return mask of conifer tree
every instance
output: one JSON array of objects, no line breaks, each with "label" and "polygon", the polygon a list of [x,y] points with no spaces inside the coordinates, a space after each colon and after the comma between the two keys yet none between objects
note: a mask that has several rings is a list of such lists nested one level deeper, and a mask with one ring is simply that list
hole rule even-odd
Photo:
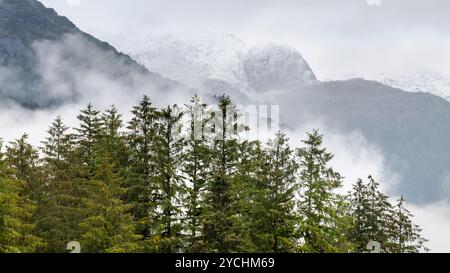
[{"label": "conifer tree", "polygon": [[102,121],[101,134],[101,148],[106,149],[109,154],[110,154],[112,159],[116,160],[116,168],[119,168],[123,175],[125,175],[126,169],[128,167],[129,153],[126,141],[126,137],[125,133],[121,131],[124,125],[123,123],[122,116],[118,111],[117,107],[113,105],[111,107],[105,110],[101,117]]},{"label": "conifer tree", "polygon": [[207,183],[207,193],[205,203],[205,208],[203,217],[204,223],[202,235],[205,246],[204,251],[209,252],[245,252],[247,248],[248,239],[244,237],[246,233],[239,224],[240,222],[240,212],[235,210],[234,201],[233,182],[233,178],[237,171],[238,157],[238,146],[237,135],[238,131],[237,116],[236,110],[228,96],[223,95],[219,97],[219,110],[215,112],[211,123],[212,127],[211,131],[214,135],[214,139],[212,147],[211,172],[211,176]]},{"label": "conifer tree", "polygon": [[389,252],[390,246],[390,238],[392,235],[392,206],[389,202],[388,197],[379,190],[379,183],[374,180],[372,176],[369,176],[367,185],[360,178],[353,187],[353,192],[351,193],[352,213],[354,216],[354,225],[350,232],[350,240],[352,240],[358,252],[364,252],[368,250],[366,248],[369,241],[375,241],[381,244],[383,251]]},{"label": "conifer tree", "polygon": [[79,115],[76,117],[79,121],[79,127],[74,129],[78,132],[75,136],[77,144],[77,153],[80,160],[80,167],[83,172],[83,177],[88,178],[92,176],[94,167],[94,161],[96,157],[95,150],[97,142],[100,138],[102,122],[100,111],[94,109],[94,107],[89,103],[85,109],[81,110]]},{"label": "conifer tree", "polygon": [[150,239],[152,243],[148,246],[154,251],[161,252],[178,252],[182,246],[180,237],[183,228],[180,221],[182,216],[182,196],[184,188],[180,167],[182,158],[183,140],[181,133],[180,121],[182,117],[182,113],[176,105],[170,106],[158,112],[158,125],[156,134],[154,140],[153,150],[155,155],[152,159],[154,167],[153,182],[157,188],[156,193],[156,207],[155,220],[156,228],[154,236]]},{"label": "conifer tree", "polygon": [[0,141],[0,253],[9,253],[34,252],[45,244],[43,240],[36,235],[35,226],[32,219],[36,209],[35,203],[30,200],[26,193],[26,182],[18,178],[19,176],[14,170],[10,169],[6,161],[2,152],[2,144]]},{"label": "conifer tree", "polygon": [[132,111],[133,116],[128,126],[129,131],[127,138],[128,148],[130,152],[129,166],[126,181],[127,192],[126,199],[132,206],[132,213],[135,219],[138,231],[145,239],[151,237],[157,233],[155,229],[156,221],[156,201],[158,188],[154,180],[155,170],[154,159],[154,141],[157,130],[158,115],[148,96],[144,96],[139,105],[134,107]]},{"label": "conifer tree", "polygon": [[38,152],[32,145],[27,142],[28,138],[28,134],[24,134],[22,137],[10,143],[7,148],[6,157],[9,167],[14,171],[14,177],[18,180],[25,182],[25,189],[26,193],[32,200],[37,201],[39,197],[41,191],[42,179],[40,175],[40,171],[38,165],[39,157]]},{"label": "conifer tree", "polygon": [[82,172],[79,167],[78,155],[74,152],[74,136],[68,132],[69,127],[65,125],[61,117],[59,115],[52,123],[47,132],[47,137],[42,143],[43,163],[44,183],[42,189],[42,197],[38,204],[38,209],[36,217],[39,236],[45,239],[47,246],[39,251],[48,252],[64,252],[68,242],[80,239],[80,233],[79,224],[83,218],[83,212],[81,206],[81,200]]},{"label": "conifer tree", "polygon": [[98,134],[96,142],[96,156],[93,176],[84,183],[82,199],[83,210],[86,212],[86,218],[80,222],[81,234],[81,241],[84,252],[136,252],[142,249],[139,243],[141,237],[135,233],[135,228],[132,216],[128,211],[130,209],[121,198],[125,195],[124,182],[124,175],[125,171],[122,165],[125,151],[125,145],[123,137],[120,132],[122,125],[121,117],[118,113],[116,108],[112,105],[102,116],[103,121],[101,129],[102,134]]},{"label": "conifer tree", "polygon": [[255,208],[259,206],[255,201],[255,186],[259,180],[258,173],[260,165],[258,163],[259,155],[257,152],[261,144],[257,141],[244,140],[237,143],[236,169],[235,173],[231,176],[232,180],[230,191],[230,211],[232,216],[230,219],[233,229],[229,231],[230,237],[234,239],[234,248],[239,249],[239,252],[254,252],[258,247],[253,239],[252,235],[258,232],[253,219]]},{"label": "conifer tree", "polygon": [[346,234],[340,229],[341,223],[340,207],[342,204],[342,197],[337,194],[336,190],[340,188],[342,183],[342,177],[328,165],[334,156],[322,147],[322,136],[316,130],[308,134],[307,139],[303,141],[305,147],[297,149],[297,153],[300,169],[300,200],[298,204],[300,223],[299,231],[303,241],[299,251],[306,252],[338,252],[347,251]]},{"label": "conifer tree", "polygon": [[202,99],[197,96],[192,98],[190,105],[186,105],[187,120],[189,125],[187,129],[187,136],[185,142],[185,148],[182,157],[182,170],[185,182],[185,186],[184,205],[186,210],[185,227],[188,233],[186,241],[186,251],[191,252],[201,251],[202,245],[202,233],[205,192],[206,188],[206,182],[209,178],[212,154],[210,147],[210,140],[206,132],[205,127],[210,118],[210,116],[207,110],[207,105],[200,100]]},{"label": "conifer tree", "polygon": [[391,252],[398,253],[418,253],[422,251],[428,252],[428,248],[424,244],[428,241],[422,237],[421,233],[422,231],[420,227],[412,222],[413,215],[411,213],[405,206],[405,199],[401,196],[396,205],[393,212],[393,230],[392,234],[394,235],[392,239],[393,246],[391,248]]},{"label": "conifer tree", "polygon": [[366,251],[366,247],[370,239],[366,231],[367,227],[367,213],[370,213],[370,207],[367,189],[362,179],[358,179],[356,183],[353,185],[353,189],[350,196],[350,200],[352,208],[353,217],[353,225],[350,230],[349,235],[349,239],[355,243],[355,250],[360,253]]},{"label": "conifer tree", "polygon": [[252,223],[254,243],[257,247],[257,252],[292,252],[296,251],[297,241],[295,229],[297,220],[294,210],[295,204],[296,179],[297,165],[293,156],[293,152],[288,144],[288,140],[283,133],[278,133],[275,139],[267,143],[268,149],[264,151],[257,147],[253,149],[257,155],[259,154],[258,160],[259,164],[255,184],[255,195],[253,208]]},{"label": "conifer tree", "polygon": [[[73,135],[68,133],[69,127],[65,125],[63,121],[61,116],[57,116],[52,123],[48,130],[46,139],[42,142],[43,146],[41,150],[45,156],[44,161],[53,171],[65,169],[68,167],[66,164],[69,160],[70,154],[73,148]],[[61,176],[63,174],[59,173],[57,176]]]}]

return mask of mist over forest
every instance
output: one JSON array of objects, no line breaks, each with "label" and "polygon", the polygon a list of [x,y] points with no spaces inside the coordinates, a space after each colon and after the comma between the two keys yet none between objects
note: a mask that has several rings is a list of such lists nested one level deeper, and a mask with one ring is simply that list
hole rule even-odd
[{"label": "mist over forest", "polygon": [[[148,3],[138,0],[126,7],[116,0],[107,4],[102,0],[69,7],[65,1],[0,0],[0,136],[2,143],[0,162],[3,202],[16,202],[16,206],[4,211],[3,215],[19,215],[11,228],[19,233],[0,248],[1,252],[63,252],[68,241],[78,240],[91,252],[366,252],[364,241],[377,239],[387,252],[446,251],[450,224],[448,213],[450,147],[446,138],[450,133],[450,105],[446,91],[445,38],[434,34],[447,24],[444,19],[438,24],[425,14],[417,21],[431,22],[428,29],[417,26],[403,37],[400,31],[404,26],[391,15],[399,7],[395,3],[370,8],[365,3],[342,5],[342,15],[327,16],[336,5],[320,1],[297,13],[311,13],[323,19],[320,24],[303,24],[297,29],[277,17],[270,2],[240,4],[233,0],[211,8],[211,14],[203,14],[195,5],[212,5],[205,2],[194,4],[152,2],[156,11],[148,11]],[[195,96],[209,107],[219,108],[225,97],[242,112],[235,124],[243,124],[248,119],[258,122],[243,126],[236,139],[204,142],[200,152],[205,165],[198,170],[203,176],[195,187],[190,169],[189,139],[163,138],[180,125],[184,132],[189,131],[189,106]],[[329,232],[310,235],[309,219],[320,227],[323,220],[305,212],[305,198],[312,198],[330,209],[342,211],[343,222],[327,218]],[[358,179],[361,192],[385,205],[376,224],[354,220]],[[407,244],[395,231],[401,221],[394,220],[398,201],[412,213]],[[365,14],[373,17],[363,24],[368,29],[381,28],[373,33],[378,39],[367,41],[366,33],[354,23],[341,19],[350,14]],[[107,15],[90,16],[101,8],[125,10],[120,27]],[[296,19],[296,7],[305,3],[287,1],[276,9]],[[57,130],[66,141],[60,149],[49,141]],[[148,97],[150,116],[147,121],[138,111],[144,102]],[[308,191],[308,181],[323,181],[321,192]],[[389,33],[386,22],[375,22],[381,11],[395,28]],[[327,151],[316,156],[308,141],[314,142]],[[280,110],[267,119],[260,106]],[[269,222],[281,219],[280,229],[270,233]],[[314,179],[307,175],[317,174],[306,163],[309,159],[320,174]],[[420,3],[411,1],[411,13],[420,11]],[[229,153],[216,158],[219,144]],[[261,124],[269,122],[277,130],[261,129]],[[219,18],[230,15],[229,24],[221,25]],[[175,122],[177,111],[184,113],[183,122]],[[397,37],[388,50],[385,42],[389,37]],[[377,227],[368,233],[362,232],[364,225]],[[286,157],[286,161],[276,162],[274,154]],[[425,62],[428,73],[414,74],[421,69]],[[210,19],[210,30],[199,25]],[[402,42],[417,45],[408,51]],[[331,37],[334,27],[342,39]],[[124,224],[121,228],[113,227],[116,220]],[[338,241],[334,244],[324,243],[332,237]],[[191,16],[197,18],[179,28]],[[226,231],[219,230],[220,225],[231,226]],[[148,125],[151,133],[138,130]],[[224,215],[215,214],[212,208],[223,211]],[[330,35],[317,35],[328,28]],[[227,161],[224,166],[214,165],[221,160]],[[151,140],[143,145],[146,132]],[[271,209],[280,213],[260,214]],[[54,222],[40,223],[44,217]],[[305,14],[304,21],[315,21]],[[272,149],[279,144],[283,152]],[[146,201],[138,192],[147,193]],[[152,214],[145,219],[143,210]],[[100,222],[111,228],[101,229]],[[212,118],[209,111],[202,118]],[[256,10],[251,17],[247,10]],[[424,43],[414,43],[425,37]],[[405,20],[413,20],[402,13]],[[264,22],[272,22],[265,29]]]}]

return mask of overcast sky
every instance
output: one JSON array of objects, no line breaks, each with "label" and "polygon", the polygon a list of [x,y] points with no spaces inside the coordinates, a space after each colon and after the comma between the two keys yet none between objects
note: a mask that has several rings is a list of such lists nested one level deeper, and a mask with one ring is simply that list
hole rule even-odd
[{"label": "overcast sky", "polygon": [[155,32],[198,32],[209,31],[234,34],[248,43],[274,42],[288,44],[297,48],[309,62],[319,77],[325,78],[353,73],[362,73],[398,71],[404,72],[420,68],[429,68],[442,73],[450,74],[450,17],[450,0],[381,0],[381,5],[375,6],[368,5],[366,0],[194,0],[79,0],[81,5],[70,5],[78,0],[41,0],[46,6],[54,8],[61,14],[66,16],[82,29],[104,40],[117,41],[117,37],[129,39]]}]

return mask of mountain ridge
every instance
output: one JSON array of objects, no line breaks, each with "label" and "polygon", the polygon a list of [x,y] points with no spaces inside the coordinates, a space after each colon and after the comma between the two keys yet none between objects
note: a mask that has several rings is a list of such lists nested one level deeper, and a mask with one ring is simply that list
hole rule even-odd
[{"label": "mountain ridge", "polygon": [[[0,0],[0,70],[5,71],[0,78],[1,85],[0,93],[3,97],[27,107],[48,107],[76,100],[82,90],[76,89],[74,80],[64,82],[66,94],[57,98],[50,95],[62,92],[50,92],[46,89],[51,85],[46,83],[48,76],[42,70],[42,66],[47,60],[48,56],[47,47],[59,52],[61,61],[68,66],[73,66],[73,71],[91,71],[116,80],[126,85],[137,84],[136,77],[154,84],[156,89],[169,89],[179,84],[178,83],[151,72],[128,56],[120,52],[108,43],[97,39],[91,35],[82,31],[66,17],[59,16],[54,9],[47,8],[37,0]],[[55,74],[61,69],[67,74],[71,74],[68,68],[55,66],[51,68]],[[77,78],[73,75],[61,75],[61,79]],[[88,52],[81,52],[80,47],[90,51]],[[11,83],[19,81],[20,85]]]},{"label": "mountain ridge", "polygon": [[[279,44],[273,43],[253,45],[248,45],[234,35],[213,33],[196,33],[191,35],[175,34],[170,34],[158,36],[152,36],[136,43],[117,42],[125,52],[129,52],[132,57],[147,68],[160,74],[184,83],[192,88],[201,89],[206,93],[211,92],[221,92],[227,89],[232,90],[242,90],[240,95],[262,93],[288,89],[300,85],[315,84],[317,80],[314,73],[302,55],[294,48]],[[212,90],[212,86],[221,90]]]}]

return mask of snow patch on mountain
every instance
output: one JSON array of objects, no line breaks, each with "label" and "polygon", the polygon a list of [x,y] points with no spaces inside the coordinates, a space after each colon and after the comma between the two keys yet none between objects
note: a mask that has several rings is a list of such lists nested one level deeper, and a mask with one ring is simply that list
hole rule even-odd
[{"label": "snow patch on mountain", "polygon": [[241,56],[244,45],[239,39],[231,35],[224,36],[210,35],[180,36],[167,35],[156,37],[150,37],[139,43],[141,45],[127,50],[136,60],[152,71],[157,72],[165,76],[185,83],[192,87],[196,87],[208,79],[218,79],[237,84],[241,82],[240,63]]},{"label": "snow patch on mountain", "polygon": [[284,45],[270,44],[251,46],[246,44],[240,39],[232,35],[211,33],[188,35],[184,34],[156,36],[148,37],[142,42],[131,44],[121,43],[123,51],[128,52],[136,60],[152,71],[167,77],[181,82],[193,88],[215,85],[219,84],[227,88],[237,90],[247,94],[253,94],[289,90],[295,87],[313,84],[318,81],[308,64],[296,49]]},{"label": "snow patch on mountain", "polygon": [[312,70],[299,52],[293,48],[281,45],[270,44],[257,46],[250,48],[244,58],[244,69],[247,80],[250,86],[261,92],[268,92],[276,90],[288,90],[300,86],[313,84],[317,80]]},{"label": "snow patch on mountain", "polygon": [[450,101],[450,76],[449,76],[429,70],[420,70],[413,74],[379,75],[377,79],[381,82],[385,84],[393,87],[402,89],[406,91],[417,92],[425,92],[430,93],[443,98]]},{"label": "snow patch on mountain", "polygon": [[329,80],[335,80],[338,78],[341,80],[355,78],[362,78],[379,82],[389,86],[411,92],[423,92],[435,95],[450,101],[450,75],[425,68],[402,72],[389,71],[378,73],[357,73],[347,74],[343,76],[327,78]]}]

